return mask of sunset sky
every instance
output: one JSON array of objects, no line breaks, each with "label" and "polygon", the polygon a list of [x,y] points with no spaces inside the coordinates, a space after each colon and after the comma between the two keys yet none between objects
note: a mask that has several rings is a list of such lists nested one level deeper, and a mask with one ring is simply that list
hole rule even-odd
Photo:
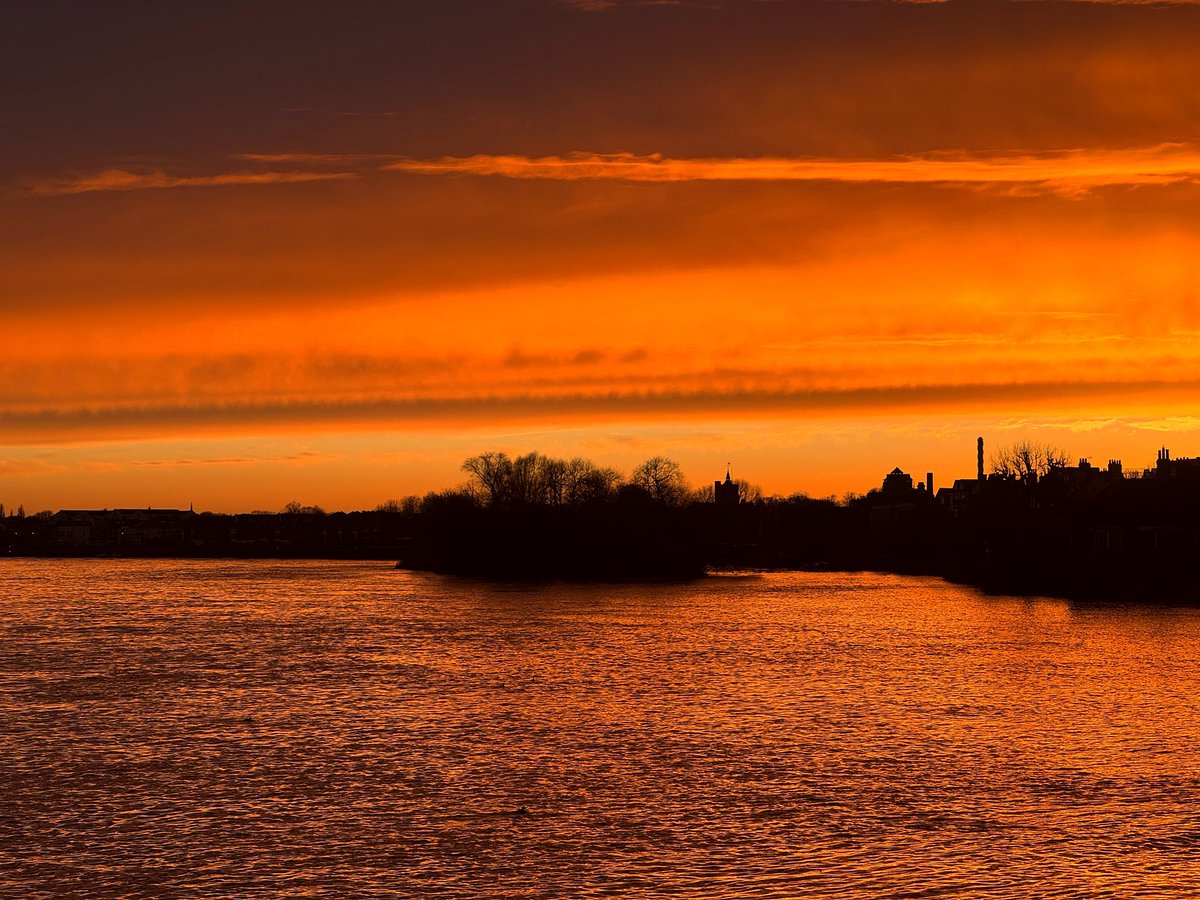
[{"label": "sunset sky", "polygon": [[724,475],[726,463],[769,493],[866,491],[894,466],[945,482],[974,474],[975,439],[1051,441],[1077,456],[1147,467],[1162,443],[1179,456],[1200,455],[1200,4],[824,0],[406,0],[402,2],[7,2],[0,34],[0,310],[0,503],[35,509],[149,505],[230,511],[279,508],[290,499],[345,510],[459,483],[462,458],[490,449],[585,457],[627,471],[650,454],[673,455],[696,484]]}]

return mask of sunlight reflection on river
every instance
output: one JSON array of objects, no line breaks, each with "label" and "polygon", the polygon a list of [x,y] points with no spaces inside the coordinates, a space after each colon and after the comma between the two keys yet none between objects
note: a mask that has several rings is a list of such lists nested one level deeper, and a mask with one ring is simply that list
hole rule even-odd
[{"label": "sunlight reflection on river", "polygon": [[499,586],[403,572],[372,563],[0,560],[0,894],[16,897],[90,895],[656,896],[1193,896],[1200,892],[1199,610],[1071,607],[1060,601],[986,597],[939,581],[870,574],[774,573],[662,586]]}]

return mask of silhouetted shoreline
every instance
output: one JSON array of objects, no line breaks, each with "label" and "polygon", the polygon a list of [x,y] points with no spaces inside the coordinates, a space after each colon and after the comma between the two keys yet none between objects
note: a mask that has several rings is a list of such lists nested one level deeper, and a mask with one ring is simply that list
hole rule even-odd
[{"label": "silhouetted shoreline", "polygon": [[898,468],[888,473],[879,489],[838,502],[807,497],[765,498],[729,473],[710,490],[688,490],[675,463],[657,456],[627,479],[583,460],[556,460],[534,454],[513,459],[499,453],[472,458],[464,466],[473,479],[461,489],[438,492],[364,512],[332,513],[293,504],[287,512],[226,515],[177,510],[76,510],[0,518],[0,550],[8,556],[77,557],[396,560],[401,568],[495,580],[648,581],[700,579],[710,568],[869,571],[942,577],[995,593],[1195,602],[1200,553],[1200,460],[1174,460],[1163,450],[1154,469],[1129,476],[1115,460],[1102,470],[1085,461],[1071,467],[1051,453],[1013,470],[983,474],[983,445],[979,445],[977,476],[935,491],[932,472],[919,483]]}]

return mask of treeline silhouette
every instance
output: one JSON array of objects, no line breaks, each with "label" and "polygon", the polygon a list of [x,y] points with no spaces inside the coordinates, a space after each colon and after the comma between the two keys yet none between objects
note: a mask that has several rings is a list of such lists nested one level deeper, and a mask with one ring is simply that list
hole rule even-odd
[{"label": "treeline silhouette", "polygon": [[395,559],[403,566],[446,573],[512,579],[638,580],[698,578],[712,565],[829,566],[863,563],[847,549],[855,546],[848,526],[857,518],[833,501],[797,497],[764,499],[758,486],[727,477],[734,506],[717,504],[713,484],[693,490],[676,461],[663,456],[652,456],[627,475],[582,458],[558,459],[535,453],[516,456],[490,451],[467,459],[461,466],[467,480],[458,487],[384,502],[372,511],[327,513],[317,506],[292,501],[279,513],[259,512],[231,515],[155,509],[71,510],[0,519],[0,551],[15,555],[337,558]]},{"label": "treeline silhouette", "polygon": [[534,453],[512,458],[503,453],[488,453],[469,459],[462,465],[470,480],[462,488],[425,496],[419,510],[420,527],[400,561],[403,565],[462,574],[511,578],[586,578],[611,579],[684,578],[702,575],[708,561],[708,540],[689,502],[690,492],[677,463],[660,456],[646,461],[627,478],[584,459],[560,460]]},{"label": "treeline silhouette", "polygon": [[464,461],[465,482],[456,488],[385,502],[372,511],[328,513],[297,501],[278,513],[222,515],[175,510],[73,510],[0,516],[0,552],[17,555],[349,558],[398,560],[400,567],[499,579],[641,580],[696,578],[712,567],[862,569],[937,575],[1000,590],[1074,595],[1139,594],[1193,597],[1200,560],[1200,459],[1172,459],[1164,448],[1154,468],[1127,474],[1116,459],[1102,470],[1085,460],[1072,467],[1061,450],[1020,443],[993,456],[991,471],[985,474],[980,440],[977,476],[934,490],[932,473],[921,483],[895,468],[876,489],[843,498],[763,497],[758,487],[730,476],[694,490],[675,461],[655,455],[626,475],[586,460],[488,452]]},{"label": "treeline silhouette", "polygon": [[863,510],[842,506],[831,499],[815,500],[804,495],[764,499],[758,486],[726,476],[726,483],[692,489],[675,460],[655,455],[634,469],[629,478],[584,459],[560,460],[533,453],[513,458],[497,451],[473,457],[462,464],[469,481],[459,489],[426,496],[417,507],[420,525],[400,561],[401,565],[450,573],[514,578],[639,579],[700,577],[710,566],[860,567],[866,564],[865,543],[855,537],[868,526]]}]

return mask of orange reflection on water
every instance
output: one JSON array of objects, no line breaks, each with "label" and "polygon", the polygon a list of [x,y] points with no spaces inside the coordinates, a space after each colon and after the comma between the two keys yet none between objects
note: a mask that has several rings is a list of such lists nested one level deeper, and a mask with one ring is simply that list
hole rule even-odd
[{"label": "orange reflection on water", "polygon": [[0,694],[0,733],[9,803],[19,808],[6,841],[12,860],[0,880],[7,891],[238,893],[292,884],[300,894],[477,890],[509,895],[528,890],[583,897],[646,892],[772,897],[946,893],[987,897],[1113,895],[1179,896],[1200,889],[1188,851],[1195,841],[1197,692],[1200,622],[1194,609],[1082,607],[1049,600],[987,597],[931,579],[841,573],[748,575],[661,586],[500,586],[400,572],[375,564],[267,562],[11,561],[0,564],[10,590],[0,600],[5,691]]}]

